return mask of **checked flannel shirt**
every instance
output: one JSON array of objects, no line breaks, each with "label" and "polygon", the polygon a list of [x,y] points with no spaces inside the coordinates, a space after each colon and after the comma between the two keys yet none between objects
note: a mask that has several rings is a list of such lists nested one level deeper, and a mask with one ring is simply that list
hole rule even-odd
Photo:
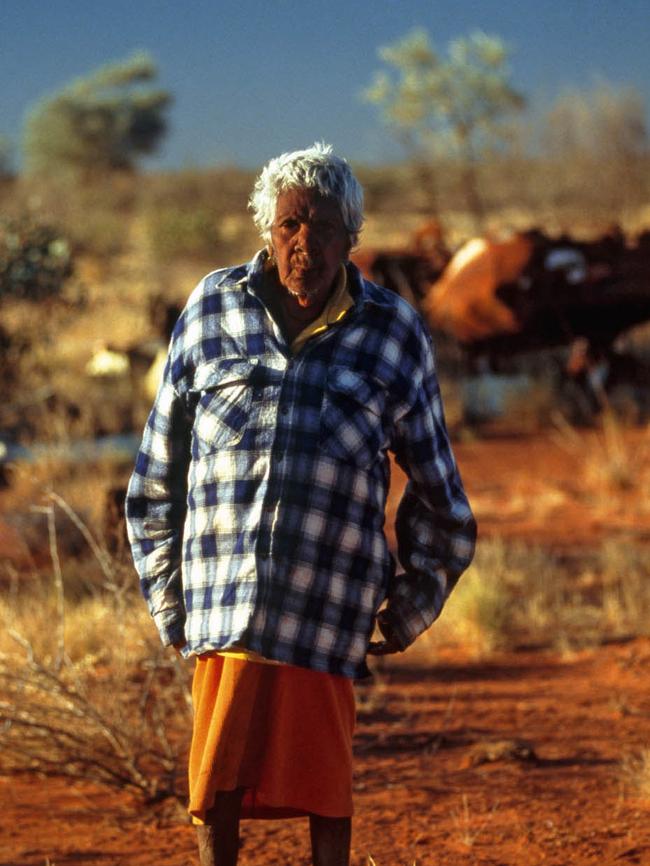
[{"label": "checked flannel shirt", "polygon": [[[363,279],[353,263],[347,265],[348,289],[355,303],[338,322],[308,340],[294,356],[259,296],[266,255],[262,250],[249,264],[210,273],[194,290],[175,328],[162,381],[144,433],[127,496],[127,519],[132,549],[143,592],[164,644],[187,642],[182,651],[185,656],[236,646],[278,661],[351,677],[367,675],[366,652],[378,608],[388,597],[388,617],[403,647],[410,643],[432,623],[473,554],[476,528],[450,447],[444,421],[430,337],[419,315],[398,296]],[[402,573],[398,575],[382,529],[389,479],[389,449],[410,478],[395,520]]]}]

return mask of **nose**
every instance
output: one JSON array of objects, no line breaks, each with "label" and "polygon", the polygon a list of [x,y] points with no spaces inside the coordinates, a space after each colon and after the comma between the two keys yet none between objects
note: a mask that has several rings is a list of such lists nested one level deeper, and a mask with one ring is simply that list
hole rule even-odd
[{"label": "nose", "polygon": [[306,221],[301,223],[297,238],[299,247],[309,254],[316,251],[318,243],[317,233],[309,222]]}]

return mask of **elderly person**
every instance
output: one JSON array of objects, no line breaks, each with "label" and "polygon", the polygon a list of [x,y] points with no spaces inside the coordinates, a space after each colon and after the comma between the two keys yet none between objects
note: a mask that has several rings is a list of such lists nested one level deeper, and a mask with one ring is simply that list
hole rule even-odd
[{"label": "elderly person", "polygon": [[[166,368],[145,432],[126,500],[130,539],[143,591],[163,642],[197,658],[193,683],[194,721],[190,760],[190,812],[198,828],[201,863],[231,866],[237,862],[239,817],[309,817],[314,865],[339,866],[349,863],[353,710],[352,679],[368,675],[366,655],[402,651],[432,623],[474,551],[475,525],[448,441],[429,335],[418,314],[402,299],[364,279],[348,258],[362,225],[362,192],[347,163],[323,145],[273,158],[257,179],[250,204],[265,246],[248,264],[215,271],[203,279],[192,294],[172,336]],[[383,529],[391,450],[409,478],[396,520],[400,574],[388,549]],[[370,641],[376,624],[382,639]]]}]

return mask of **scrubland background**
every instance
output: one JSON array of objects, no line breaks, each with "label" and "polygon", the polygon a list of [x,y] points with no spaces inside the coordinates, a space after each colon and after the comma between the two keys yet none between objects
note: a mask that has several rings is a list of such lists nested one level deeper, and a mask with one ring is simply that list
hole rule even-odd
[{"label": "scrubland background", "polygon": [[[181,305],[206,271],[248,260],[260,245],[246,206],[256,172],[225,166],[146,175],[128,165],[103,172],[17,174],[6,167],[0,180],[0,443],[4,458],[0,466],[0,743],[2,773],[18,780],[28,774],[41,781],[62,776],[128,792],[167,820],[182,814],[190,707],[188,667],[160,645],[140,596],[119,517],[136,441],[151,407],[152,383],[146,379],[154,356],[166,345],[165,309]],[[474,664],[510,652],[554,653],[563,657],[616,642],[644,640],[650,633],[649,505],[650,437],[647,415],[624,396],[582,425],[542,374],[489,425],[465,424],[462,373],[441,367],[449,425],[481,530],[476,560],[454,593],[440,622],[397,663],[417,672],[451,656]],[[353,166],[367,194],[361,250],[411,250],[415,230],[435,216],[451,251],[478,232],[494,238],[535,227],[551,235],[591,239],[618,224],[630,242],[650,227],[650,168],[645,131],[631,143],[616,134],[622,114],[611,111],[616,123],[605,127],[596,150],[562,135],[545,152],[527,153],[517,147],[489,152],[473,167],[472,196],[468,193],[466,164],[457,156],[435,157],[435,190],[431,165],[414,156],[390,167]],[[638,750],[620,756],[620,784],[650,797],[649,751]],[[391,661],[377,666],[375,682],[360,692],[361,713],[378,720],[387,712]],[[462,803],[456,827],[468,852],[482,829]],[[386,514],[389,527],[402,482],[398,473]],[[637,350],[647,353],[649,333],[644,325],[634,334]],[[585,96],[582,117],[601,116]],[[628,96],[609,92],[612,105],[622,108]]]}]

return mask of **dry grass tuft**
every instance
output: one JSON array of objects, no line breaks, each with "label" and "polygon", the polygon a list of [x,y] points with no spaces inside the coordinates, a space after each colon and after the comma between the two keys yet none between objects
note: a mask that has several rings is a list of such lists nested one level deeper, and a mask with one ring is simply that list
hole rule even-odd
[{"label": "dry grass tuft", "polygon": [[605,640],[650,634],[650,561],[643,545],[619,538],[609,540],[591,554],[576,560],[561,559],[550,551],[500,539],[488,539],[479,543],[475,560],[452,594],[439,621],[415,645],[412,655],[429,655],[442,645],[458,645],[479,657],[524,646],[544,646],[562,650],[598,644]]},{"label": "dry grass tuft", "polygon": [[576,459],[576,475],[581,478],[586,491],[596,497],[605,505],[611,502],[612,497],[630,491],[647,489],[647,483],[650,478],[650,425],[640,442],[625,435],[624,425],[613,411],[608,408],[603,413],[594,436],[586,437],[579,432],[559,413],[554,416],[556,431],[555,440]]},{"label": "dry grass tuft", "polygon": [[624,438],[620,424],[612,412],[606,411],[603,416],[595,448],[587,452],[584,459],[584,473],[587,484],[605,492],[630,490],[636,487],[640,481],[639,474],[639,458],[643,456],[632,450]]},{"label": "dry grass tuft", "polygon": [[[75,664],[66,659],[54,664],[47,660],[41,661],[34,655],[29,644],[25,642],[23,664],[17,664],[17,655],[0,654],[0,680],[3,696],[0,700],[1,741],[5,755],[4,769],[82,779],[131,790],[150,803],[175,796],[180,801],[179,781],[182,771],[178,751],[168,736],[167,723],[171,713],[179,713],[178,701],[169,699],[175,673],[171,663],[160,654],[146,666],[132,669],[127,677],[118,671],[102,677],[92,665]],[[156,688],[166,680],[164,692]],[[134,688],[136,678],[142,681]]]},{"label": "dry grass tuft", "polygon": [[452,811],[451,817],[458,831],[462,843],[469,849],[473,847],[495,813],[498,807],[498,803],[494,804],[490,811],[482,820],[478,820],[477,816],[472,814],[469,803],[469,798],[467,794],[463,794],[461,798],[461,807],[457,810]]},{"label": "dry grass tuft", "polygon": [[556,611],[561,605],[561,584],[556,577],[557,564],[547,551],[497,539],[479,543],[475,560],[452,594],[439,623],[435,625],[430,634],[437,640],[459,644],[474,651],[476,655],[485,655],[497,650],[507,649],[539,638],[552,623],[556,623]]},{"label": "dry grass tuft", "polygon": [[625,789],[637,796],[643,799],[650,799],[650,748],[643,748],[639,752],[625,756],[621,765],[621,780]]},{"label": "dry grass tuft", "polygon": [[[52,563],[49,580],[12,581],[0,598],[0,618],[3,624],[0,646],[0,742],[5,770],[83,779],[130,790],[148,803],[170,800],[180,805],[184,796],[186,743],[177,736],[182,725],[169,726],[169,719],[190,719],[190,701],[187,676],[178,659],[162,650],[141,599],[136,595],[134,574],[122,564],[113,560],[95,536],[64,500],[52,493],[46,513]],[[56,534],[55,509],[64,511],[83,537],[95,562],[95,580],[87,583],[84,593],[70,597],[67,570],[74,561],[60,558]]]}]

